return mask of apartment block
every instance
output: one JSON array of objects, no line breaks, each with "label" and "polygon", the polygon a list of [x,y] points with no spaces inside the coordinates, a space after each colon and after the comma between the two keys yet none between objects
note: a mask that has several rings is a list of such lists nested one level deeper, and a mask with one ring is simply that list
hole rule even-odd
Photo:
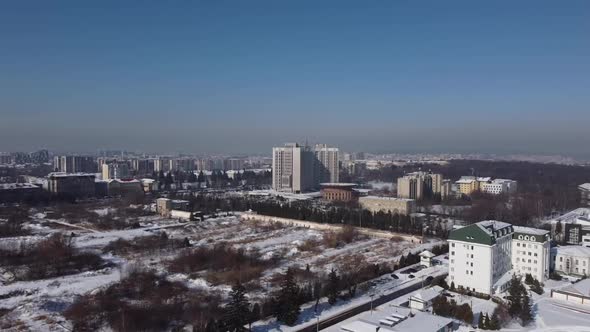
[{"label": "apartment block", "polygon": [[460,228],[452,231],[449,236],[449,283],[453,282],[454,286],[485,294],[492,294],[505,290],[510,279],[508,273],[511,269],[512,236],[514,232],[513,225],[504,222],[488,220]]}]

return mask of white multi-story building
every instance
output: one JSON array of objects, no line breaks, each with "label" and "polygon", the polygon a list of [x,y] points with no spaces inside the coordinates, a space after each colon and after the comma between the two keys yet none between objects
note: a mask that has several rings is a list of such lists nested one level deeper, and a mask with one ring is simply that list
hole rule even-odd
[{"label": "white multi-story building", "polygon": [[550,272],[550,232],[547,230],[538,229],[526,227],[514,226],[514,232],[512,238],[512,267],[515,272],[521,275],[531,274],[536,279],[542,282],[549,278]]},{"label": "white multi-story building", "polygon": [[316,145],[314,150],[307,146],[302,146],[296,143],[288,143],[283,147],[277,147],[273,148],[273,180],[272,185],[274,190],[298,193],[320,188],[319,187],[320,183],[339,183],[339,165],[338,148],[332,148],[325,145]]},{"label": "white multi-story building", "polygon": [[504,194],[511,194],[517,192],[517,181],[506,179],[495,179],[490,182],[483,182],[480,188],[482,192],[495,195]]},{"label": "white multi-story building", "polygon": [[317,144],[314,149],[314,185],[327,182],[330,183],[339,183],[339,149],[334,147],[329,147],[325,144]]},{"label": "white multi-story building", "polygon": [[576,245],[570,246],[562,246],[551,248],[551,262],[552,270],[567,275],[586,276],[590,275],[590,248]]},{"label": "white multi-story building", "polygon": [[479,293],[490,294],[505,290],[510,279],[505,277],[511,269],[512,235],[514,231],[511,224],[499,221],[488,220],[480,222],[454,230],[449,236],[449,280],[457,287],[461,287]]}]

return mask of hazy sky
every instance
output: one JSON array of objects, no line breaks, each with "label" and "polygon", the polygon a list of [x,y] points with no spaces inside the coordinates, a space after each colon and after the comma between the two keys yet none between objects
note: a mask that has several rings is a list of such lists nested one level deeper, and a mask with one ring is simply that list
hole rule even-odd
[{"label": "hazy sky", "polygon": [[349,150],[376,152],[391,151],[512,152],[590,154],[590,1],[255,1],[14,1],[0,1],[0,151],[30,150],[43,147],[60,151],[95,151],[102,148],[119,148],[152,152],[210,152],[233,153],[270,152],[271,146],[294,140],[322,141]]}]

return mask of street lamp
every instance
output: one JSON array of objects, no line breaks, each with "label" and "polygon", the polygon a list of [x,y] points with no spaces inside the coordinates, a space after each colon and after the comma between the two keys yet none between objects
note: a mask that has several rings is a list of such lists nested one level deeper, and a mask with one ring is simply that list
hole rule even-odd
[{"label": "street lamp", "polygon": [[372,316],[373,308],[373,299],[375,296],[375,294],[370,294],[371,301],[370,304],[370,310]]}]

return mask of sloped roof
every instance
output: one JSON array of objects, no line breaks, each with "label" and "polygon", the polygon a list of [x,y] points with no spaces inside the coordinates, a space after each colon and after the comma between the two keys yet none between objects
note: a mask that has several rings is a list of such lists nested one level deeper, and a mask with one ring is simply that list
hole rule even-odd
[{"label": "sloped roof", "polygon": [[585,279],[576,283],[563,288],[558,291],[563,292],[564,292],[587,297],[590,297],[590,279]]}]

